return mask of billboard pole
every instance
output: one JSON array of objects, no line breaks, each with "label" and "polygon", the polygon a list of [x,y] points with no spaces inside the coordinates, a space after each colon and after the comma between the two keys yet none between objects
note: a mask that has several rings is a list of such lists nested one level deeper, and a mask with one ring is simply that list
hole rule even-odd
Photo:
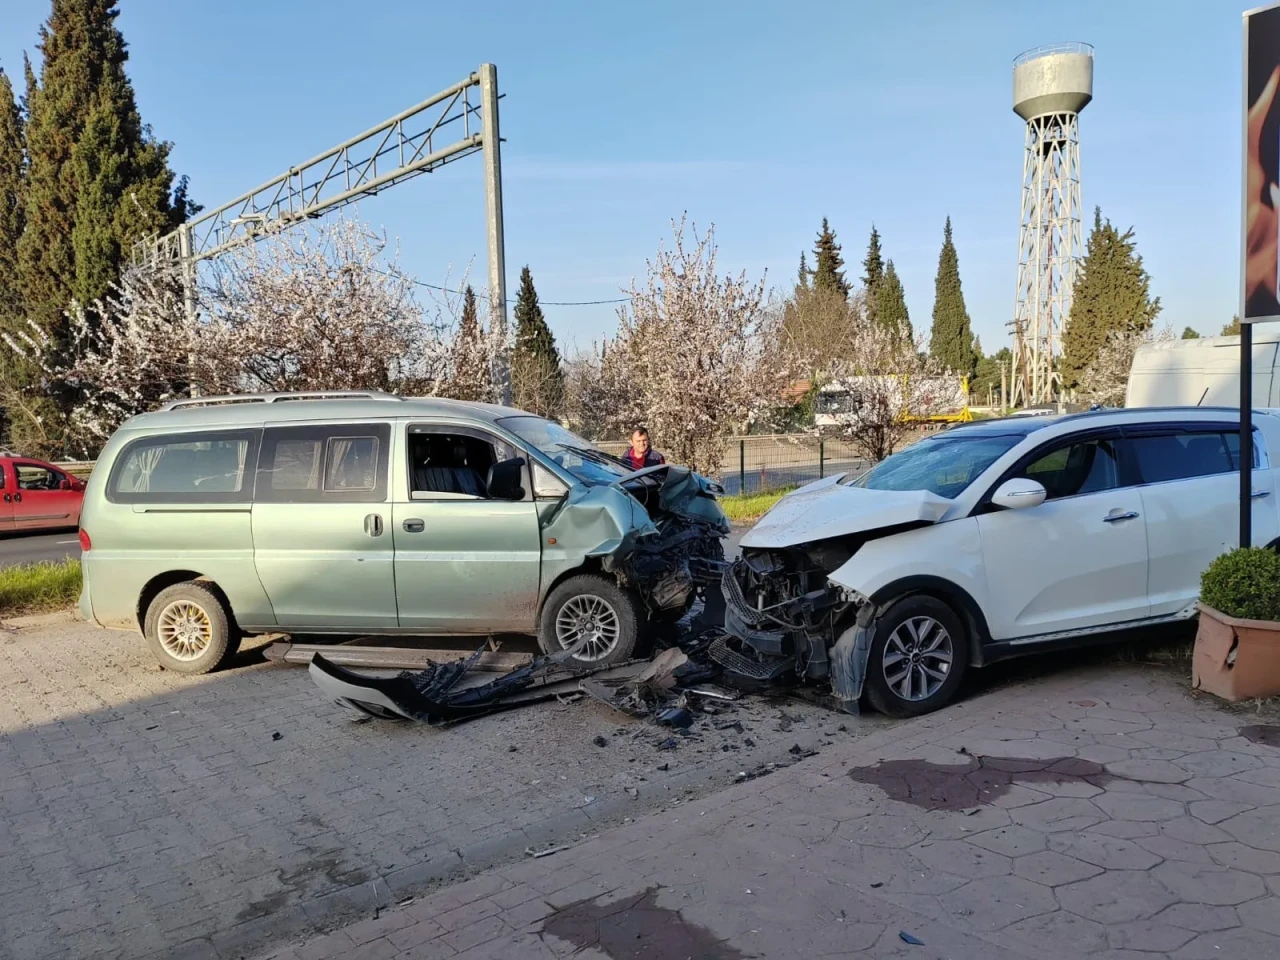
[{"label": "billboard pole", "polygon": [[1251,523],[1252,495],[1251,473],[1253,460],[1252,447],[1252,324],[1241,323],[1240,365],[1240,482],[1239,493],[1240,499],[1239,530],[1240,546],[1244,548],[1252,545]]}]

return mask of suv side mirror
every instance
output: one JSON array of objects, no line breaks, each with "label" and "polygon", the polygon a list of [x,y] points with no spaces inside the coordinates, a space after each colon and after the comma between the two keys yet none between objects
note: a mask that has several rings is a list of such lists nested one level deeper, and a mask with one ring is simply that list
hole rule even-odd
[{"label": "suv side mirror", "polygon": [[526,461],[522,456],[494,463],[489,469],[487,479],[488,494],[491,499],[512,501],[523,500],[525,493],[521,482]]},{"label": "suv side mirror", "polygon": [[1007,509],[1020,509],[1038,506],[1046,499],[1047,491],[1039,482],[1025,478],[1012,478],[1001,485],[992,496],[993,505]]}]

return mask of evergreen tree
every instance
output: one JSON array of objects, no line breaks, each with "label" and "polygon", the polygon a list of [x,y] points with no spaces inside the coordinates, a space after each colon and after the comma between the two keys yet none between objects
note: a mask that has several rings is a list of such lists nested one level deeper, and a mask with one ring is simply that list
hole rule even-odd
[{"label": "evergreen tree", "polygon": [[459,326],[452,353],[452,376],[449,388],[449,395],[456,399],[471,401],[485,401],[489,399],[489,388],[491,380],[488,355],[485,349],[483,330],[479,321],[477,298],[473,288],[468,284],[464,290],[462,311],[459,320]]},{"label": "evergreen tree", "polygon": [[899,331],[903,337],[910,338],[914,335],[906,303],[904,289],[891,259],[886,264],[883,276],[877,290],[875,305],[877,322]]},{"label": "evergreen tree", "polygon": [[1199,339],[1201,335],[1191,327],[1188,326],[1184,328],[1181,339],[1186,340],[1195,339]]},{"label": "evergreen tree", "polygon": [[815,267],[813,271],[813,288],[819,290],[837,291],[842,297],[847,298],[850,288],[844,274],[844,263],[841,253],[841,246],[836,242],[835,233],[829,226],[828,221],[825,217],[814,248],[815,258]]},{"label": "evergreen tree", "polygon": [[882,259],[880,240],[880,236],[873,223],[871,231],[868,250],[863,262],[864,271],[862,281],[866,296],[866,316],[869,321],[877,320],[876,302],[878,290],[884,275],[884,265]]},{"label": "evergreen tree", "polygon": [[1095,208],[1095,220],[1084,259],[1073,290],[1072,305],[1063,336],[1062,383],[1065,388],[1074,389],[1080,385],[1080,379],[1113,332],[1141,333],[1151,328],[1161,308],[1159,298],[1150,297],[1150,279],[1136,250],[1132,228],[1122,233],[1101,216],[1100,208]]},{"label": "evergreen tree", "polygon": [[64,335],[63,313],[72,297],[85,301],[104,294],[136,239],[174,228],[194,211],[181,181],[174,194],[174,176],[167,163],[171,145],[155,139],[141,121],[126,70],[127,48],[116,24],[115,0],[53,0],[51,16],[41,30],[42,69],[39,85],[28,82],[27,150],[29,163],[26,207],[27,225],[18,247],[20,283],[28,318],[50,332],[56,345]]},{"label": "evergreen tree", "polygon": [[14,331],[20,314],[21,300],[18,291],[16,247],[24,226],[23,195],[24,165],[23,120],[8,76],[0,69],[0,330]]},{"label": "evergreen tree", "polygon": [[953,241],[952,226],[948,216],[944,229],[944,240],[939,259],[935,283],[935,303],[933,308],[930,353],[933,358],[955,374],[972,378],[975,368],[976,358],[970,320],[965,306],[959,273],[957,252]]},{"label": "evergreen tree", "polygon": [[564,380],[560,354],[540,306],[529,267],[522,268],[515,309],[516,341],[512,363],[513,402],[516,407],[546,417],[556,418],[563,408]]},{"label": "evergreen tree", "polygon": [[1238,337],[1241,333],[1241,324],[1238,316],[1233,316],[1232,322],[1224,327],[1221,335],[1228,336],[1234,335]]},{"label": "evergreen tree", "polygon": [[803,251],[801,252],[797,280],[795,291],[797,295],[806,292],[810,289],[809,282],[810,272],[807,266],[806,256]]}]

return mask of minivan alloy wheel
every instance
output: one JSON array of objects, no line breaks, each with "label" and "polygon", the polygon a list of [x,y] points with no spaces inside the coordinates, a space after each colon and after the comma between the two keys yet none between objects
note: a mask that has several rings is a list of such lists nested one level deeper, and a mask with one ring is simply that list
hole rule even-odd
[{"label": "minivan alloy wheel", "polygon": [[881,665],[886,683],[896,695],[907,701],[922,701],[934,695],[949,676],[954,657],[951,635],[943,625],[931,617],[919,616],[904,620],[890,635],[885,645]]},{"label": "minivan alloy wheel", "polygon": [[586,594],[573,597],[566,601],[556,617],[555,627],[557,640],[565,650],[575,650],[575,659],[586,662],[599,661],[608,656],[618,642],[620,627],[618,613],[609,602],[598,596]]},{"label": "minivan alloy wheel", "polygon": [[204,609],[192,601],[179,599],[169,604],[161,611],[156,624],[158,638],[166,653],[180,661],[194,660],[203,654],[211,642],[213,631],[211,619]]}]

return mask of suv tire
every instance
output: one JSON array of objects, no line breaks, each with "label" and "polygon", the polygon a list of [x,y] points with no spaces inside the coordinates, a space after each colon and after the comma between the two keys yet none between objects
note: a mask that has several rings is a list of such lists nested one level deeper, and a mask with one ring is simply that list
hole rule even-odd
[{"label": "suv tire", "polygon": [[206,674],[226,663],[239,648],[240,636],[232,628],[228,612],[220,598],[204,584],[197,582],[185,582],[169,587],[159,593],[149,605],[145,619],[145,636],[150,647],[163,669],[185,674]]},{"label": "suv tire", "polygon": [[928,595],[912,595],[897,601],[874,623],[865,679],[868,700],[876,710],[894,717],[914,717],[934,711],[946,705],[955,695],[969,661],[969,639],[960,619],[946,603]]},{"label": "suv tire", "polygon": [[638,599],[632,592],[622,589],[613,579],[598,575],[584,574],[570,577],[552,590],[543,606],[538,637],[539,646],[548,655],[561,652],[579,642],[584,646],[571,660],[574,665],[595,667],[615,665],[629,660],[633,654],[644,618]]}]

